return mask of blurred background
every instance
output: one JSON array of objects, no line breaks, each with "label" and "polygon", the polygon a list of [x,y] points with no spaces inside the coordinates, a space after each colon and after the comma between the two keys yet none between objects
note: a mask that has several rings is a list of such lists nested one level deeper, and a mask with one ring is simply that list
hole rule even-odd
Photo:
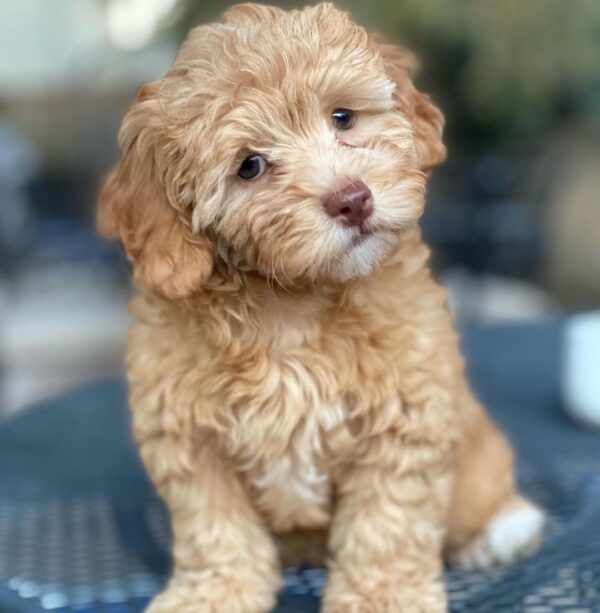
[{"label": "blurred background", "polygon": [[[433,249],[435,269],[450,291],[451,304],[459,321],[540,320],[552,314],[595,308],[600,304],[600,10],[598,0],[369,0],[337,0],[358,21],[388,39],[412,48],[423,61],[417,84],[430,93],[446,114],[449,161],[432,176],[423,228]],[[119,372],[127,317],[123,306],[128,293],[128,270],[119,248],[99,240],[94,231],[95,200],[101,177],[117,159],[116,133],[139,83],[160,77],[168,68],[186,31],[196,24],[215,19],[231,3],[208,0],[3,0],[0,12],[0,417],[10,415],[36,401],[90,380]],[[300,6],[304,3],[280,2],[282,6]]]}]

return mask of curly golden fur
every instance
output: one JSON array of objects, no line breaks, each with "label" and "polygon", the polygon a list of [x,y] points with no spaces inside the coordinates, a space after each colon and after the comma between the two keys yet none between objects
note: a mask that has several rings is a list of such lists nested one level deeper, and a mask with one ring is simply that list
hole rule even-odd
[{"label": "curly golden fur", "polygon": [[[256,613],[271,610],[280,584],[280,536],[302,530],[325,533],[329,575],[322,606],[326,613],[436,612],[446,610],[441,561],[443,551],[464,565],[506,562],[534,547],[542,515],[514,490],[511,448],[470,394],[443,290],[432,280],[418,226],[428,173],[445,158],[441,113],[409,79],[414,60],[408,52],[379,43],[329,3],[291,12],[247,3],[228,10],[222,23],[194,28],[165,78],[142,87],[120,130],[121,160],[106,181],[99,202],[99,227],[107,235],[120,238],[132,259],[138,288],[131,307],[135,320],[129,339],[127,364],[135,435],[146,468],[172,513],[174,572],[166,590],[151,604],[151,613]],[[365,227],[348,227],[326,213],[322,200],[346,181],[359,179],[371,189],[374,210]],[[506,514],[532,520],[525,536],[507,552],[488,531]],[[254,152],[268,160],[267,172],[254,182],[236,176],[242,159]],[[352,109],[357,120],[344,132],[333,128],[330,114],[334,108]]]}]

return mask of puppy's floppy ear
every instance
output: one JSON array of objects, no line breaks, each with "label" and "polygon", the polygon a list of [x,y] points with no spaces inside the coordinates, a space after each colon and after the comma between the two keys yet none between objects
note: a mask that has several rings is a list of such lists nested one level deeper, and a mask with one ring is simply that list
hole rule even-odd
[{"label": "puppy's floppy ear", "polygon": [[279,17],[285,15],[285,12],[280,8],[252,3],[243,3],[234,6],[227,10],[223,15],[225,23],[235,25],[253,24],[262,23],[273,21]]},{"label": "puppy's floppy ear", "polygon": [[169,200],[163,182],[172,174],[167,167],[169,160],[160,159],[168,148],[160,129],[160,120],[157,115],[158,103],[155,97],[156,84],[151,83],[141,87],[137,100],[123,122],[119,137],[123,157],[106,178],[99,197],[97,223],[100,233],[108,238],[121,240],[134,265],[134,277],[140,283],[166,299],[174,300],[189,297],[198,290],[211,274],[213,266],[213,245],[204,237],[195,235],[190,229],[186,211]]},{"label": "puppy's floppy ear", "polygon": [[444,160],[446,156],[446,148],[442,141],[444,118],[441,112],[431,101],[429,96],[418,91],[410,78],[416,66],[416,59],[411,53],[395,46],[386,44],[380,44],[379,49],[384,62],[385,71],[388,76],[395,84],[394,100],[398,108],[410,121],[414,131],[416,151],[422,168],[427,171]]}]

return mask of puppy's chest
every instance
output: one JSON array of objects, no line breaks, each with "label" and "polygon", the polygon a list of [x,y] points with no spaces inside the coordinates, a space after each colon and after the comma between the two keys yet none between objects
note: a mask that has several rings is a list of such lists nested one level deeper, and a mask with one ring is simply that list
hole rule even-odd
[{"label": "puppy's chest", "polygon": [[333,441],[345,427],[345,414],[343,402],[321,407],[299,420],[283,451],[276,454],[258,457],[245,473],[246,481],[256,505],[268,518],[274,529],[284,531],[295,527],[316,528],[325,526],[329,521],[332,485],[332,471],[337,455],[331,445]]},{"label": "puppy's chest", "polygon": [[[270,330],[274,336],[265,360],[264,377],[249,394],[250,398],[269,398],[255,414],[256,419],[242,421],[236,437],[240,443],[240,464],[245,467],[246,483],[258,508],[266,515],[274,529],[285,530],[295,527],[320,527],[326,525],[329,519],[334,470],[355,454],[361,441],[357,438],[356,407],[350,400],[359,388],[375,389],[383,378],[366,375],[368,371],[360,362],[369,351],[363,351],[363,345],[350,335],[337,331],[328,338],[322,335],[323,330],[310,319],[305,320],[291,313],[286,319],[280,313],[270,319]],[[391,388],[382,394],[394,394]]]}]

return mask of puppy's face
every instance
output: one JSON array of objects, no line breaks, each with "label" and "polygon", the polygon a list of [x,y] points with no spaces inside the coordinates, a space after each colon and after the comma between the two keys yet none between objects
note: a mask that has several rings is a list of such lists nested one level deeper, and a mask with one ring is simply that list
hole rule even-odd
[{"label": "puppy's face", "polygon": [[135,262],[137,278],[169,298],[188,296],[210,277],[216,260],[230,269],[253,271],[283,284],[332,280],[341,281],[368,274],[398,246],[404,228],[413,224],[422,212],[425,177],[431,167],[443,159],[445,151],[440,139],[443,117],[413,86],[408,76],[412,57],[398,49],[377,44],[344,14],[327,4],[288,13],[259,5],[239,5],[225,15],[226,23],[194,29],[165,79],[144,86],[125,120],[121,132],[122,160],[110,176],[100,198],[100,223],[109,234],[119,234]]}]

